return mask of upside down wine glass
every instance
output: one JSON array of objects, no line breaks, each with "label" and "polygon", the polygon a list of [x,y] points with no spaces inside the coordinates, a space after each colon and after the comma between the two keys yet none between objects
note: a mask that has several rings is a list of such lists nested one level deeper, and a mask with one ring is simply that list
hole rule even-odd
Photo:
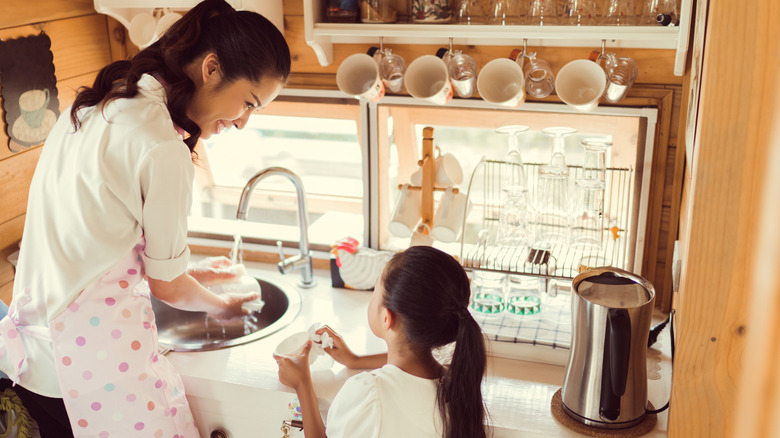
[{"label": "upside down wine glass", "polygon": [[569,231],[569,198],[568,194],[569,170],[566,165],[564,147],[564,137],[577,132],[575,128],[563,127],[550,127],[542,129],[542,132],[555,138],[550,163],[539,167],[538,176],[538,188],[535,199],[536,221],[536,239],[533,245],[535,249],[551,249],[554,245],[567,243]]},{"label": "upside down wine glass", "polygon": [[517,247],[527,244],[529,239],[529,226],[531,215],[528,197],[527,181],[519,148],[519,135],[528,130],[528,126],[520,125],[510,125],[497,128],[496,132],[508,136],[508,147],[505,162],[506,171],[501,182],[502,186],[502,206],[499,218],[499,225],[497,241],[500,246]]}]

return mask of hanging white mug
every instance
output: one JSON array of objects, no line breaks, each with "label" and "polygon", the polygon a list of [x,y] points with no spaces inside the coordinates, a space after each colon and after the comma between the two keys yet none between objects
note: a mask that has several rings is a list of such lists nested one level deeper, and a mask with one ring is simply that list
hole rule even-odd
[{"label": "hanging white mug", "polygon": [[409,184],[404,184],[398,196],[388,227],[390,232],[397,237],[409,237],[416,228],[421,216],[421,190],[411,190]]},{"label": "hanging white mug", "polygon": [[405,77],[405,82],[406,88],[410,95],[416,98],[426,100],[435,104],[443,105],[449,102],[452,98],[453,94],[453,90],[446,64],[441,58],[433,55],[423,55],[412,62],[407,69]]},{"label": "hanging white mug", "polygon": [[507,107],[517,107],[525,101],[525,83],[523,70],[519,64],[511,59],[505,58],[493,59],[485,65],[479,73],[477,81],[477,88],[480,95],[485,101]]},{"label": "hanging white mug", "polygon": [[377,102],[384,96],[385,92],[383,81],[381,77],[379,67],[373,55],[376,49],[372,47],[369,51],[369,54],[354,54],[349,56],[342,62],[337,71],[336,79],[338,88],[346,94],[359,98],[363,98],[372,102]]},{"label": "hanging white mug", "polygon": [[436,212],[432,232],[433,237],[439,241],[447,243],[454,242],[457,238],[460,232],[467,207],[467,198],[465,194],[459,192],[455,193],[452,186],[448,186],[446,191],[439,202],[439,207]]},{"label": "hanging white mug", "polygon": [[558,96],[563,102],[576,109],[585,112],[593,110],[597,105],[605,89],[607,78],[605,72],[597,63],[587,59],[579,59],[570,62],[563,66],[558,73],[555,83],[555,89]]}]

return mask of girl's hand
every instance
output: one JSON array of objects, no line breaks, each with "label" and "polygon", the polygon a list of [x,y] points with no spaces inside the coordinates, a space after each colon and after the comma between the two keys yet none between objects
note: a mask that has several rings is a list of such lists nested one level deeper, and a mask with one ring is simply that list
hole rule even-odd
[{"label": "girl's hand", "polygon": [[315,331],[316,334],[321,335],[327,332],[329,336],[333,339],[333,348],[324,348],[323,350],[336,361],[350,368],[354,369],[359,357],[350,350],[341,336],[328,326],[326,325]]},{"label": "girl's hand", "polygon": [[194,278],[201,284],[207,285],[216,281],[221,281],[230,280],[236,277],[235,273],[227,269],[231,266],[231,261],[226,257],[222,256],[206,258],[203,262],[192,268],[188,269],[187,273]]},{"label": "girl's hand", "polygon": [[209,315],[218,319],[224,320],[246,316],[253,312],[249,309],[242,307],[244,303],[256,300],[261,298],[261,293],[252,293],[250,294],[242,295],[228,294],[218,295],[222,302],[221,303],[220,310],[216,312],[209,312]]},{"label": "girl's hand", "polygon": [[290,387],[298,391],[302,390],[305,385],[311,385],[311,378],[309,364],[309,354],[312,343],[309,339],[304,347],[300,355],[296,357],[281,356],[274,354],[273,356],[279,367],[278,375],[281,383]]}]

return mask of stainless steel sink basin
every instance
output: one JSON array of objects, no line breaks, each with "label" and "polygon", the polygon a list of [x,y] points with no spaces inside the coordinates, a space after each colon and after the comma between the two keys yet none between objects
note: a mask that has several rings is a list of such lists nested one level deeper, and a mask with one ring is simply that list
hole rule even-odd
[{"label": "stainless steel sink basin", "polygon": [[151,299],[157,325],[159,342],[162,348],[168,347],[173,351],[204,351],[230,347],[254,341],[269,335],[287,326],[297,315],[300,310],[300,296],[295,288],[284,283],[275,284],[261,279],[256,279],[261,286],[262,300],[266,303],[260,312],[255,312],[244,318],[229,320],[218,320],[209,316],[204,312],[190,312],[176,309],[152,297]]}]

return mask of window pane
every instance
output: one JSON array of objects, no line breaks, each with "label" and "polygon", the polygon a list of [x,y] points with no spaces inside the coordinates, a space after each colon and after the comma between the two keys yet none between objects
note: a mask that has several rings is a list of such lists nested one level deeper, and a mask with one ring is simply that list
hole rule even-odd
[{"label": "window pane", "polygon": [[240,223],[234,221],[242,188],[254,174],[268,167],[284,167],[301,177],[307,200],[310,242],[321,249],[329,247],[336,239],[348,235],[360,238],[363,234],[364,189],[363,178],[363,159],[359,139],[359,109],[355,104],[275,101],[261,112],[251,116],[247,125],[243,130],[232,129],[203,141],[199,149],[199,160],[190,219],[190,231],[194,234],[218,234],[231,236],[239,232],[245,240],[254,238],[266,241],[298,241],[297,202],[293,184],[285,177],[271,176],[259,183],[250,199],[248,221]]}]

